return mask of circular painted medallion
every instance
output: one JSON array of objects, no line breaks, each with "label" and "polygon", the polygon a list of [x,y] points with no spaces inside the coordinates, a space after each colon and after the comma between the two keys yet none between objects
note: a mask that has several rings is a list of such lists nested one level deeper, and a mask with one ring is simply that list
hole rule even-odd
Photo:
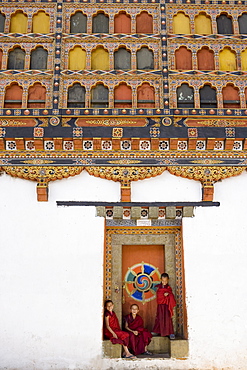
[{"label": "circular painted medallion", "polygon": [[148,263],[142,262],[143,263],[136,264],[129,268],[125,276],[124,280],[126,291],[129,296],[135,300],[143,303],[148,302],[156,298],[156,290],[155,286],[160,283],[160,279],[161,277],[160,273],[156,267]]}]

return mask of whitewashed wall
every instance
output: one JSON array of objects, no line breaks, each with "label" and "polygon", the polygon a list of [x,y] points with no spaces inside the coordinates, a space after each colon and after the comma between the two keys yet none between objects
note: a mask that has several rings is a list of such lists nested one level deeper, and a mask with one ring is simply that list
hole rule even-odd
[{"label": "whitewashed wall", "polygon": [[[246,231],[247,196],[245,191],[247,184],[247,174],[226,180],[216,185],[215,199],[221,202],[220,208],[197,208],[195,218],[184,220],[184,242],[190,352],[190,357],[187,361],[171,360],[146,360],[130,361],[101,359],[101,349],[103,253],[104,220],[95,217],[95,209],[91,207],[56,207],[56,200],[99,200],[118,201],[120,192],[119,184],[90,176],[85,172],[79,176],[51,183],[48,203],[37,203],[35,183],[9,177],[5,175],[0,177],[0,233],[1,237],[0,258],[0,369],[84,369],[199,369],[247,369],[247,283],[247,264]],[[165,173],[158,177],[138,182],[132,184],[133,201],[201,200],[200,184]]]}]

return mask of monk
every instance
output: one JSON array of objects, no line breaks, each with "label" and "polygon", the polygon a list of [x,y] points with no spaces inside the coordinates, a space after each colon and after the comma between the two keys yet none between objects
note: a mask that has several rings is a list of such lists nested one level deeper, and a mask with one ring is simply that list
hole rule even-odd
[{"label": "monk", "polygon": [[132,304],[130,308],[131,312],[131,313],[124,317],[125,323],[125,328],[129,333],[129,347],[132,352],[136,355],[143,354],[148,355],[152,355],[152,353],[148,351],[147,347],[151,340],[152,336],[152,335],[148,330],[144,328],[143,320],[140,315],[138,315],[139,310],[139,306],[136,304]]},{"label": "monk", "polygon": [[166,272],[161,275],[161,283],[155,286],[158,288],[156,293],[157,303],[157,312],[154,326],[152,334],[154,335],[167,336],[171,339],[175,339],[173,324],[172,322],[173,310],[176,305],[175,297],[172,292],[172,288],[169,285],[169,276]]},{"label": "monk", "polygon": [[129,334],[126,332],[121,330],[120,327],[118,319],[114,311],[113,310],[114,306],[112,301],[108,299],[105,303],[104,324],[103,333],[104,331],[104,337],[108,339],[110,339],[113,344],[121,344],[123,347],[124,352],[123,357],[128,358],[137,358],[129,352],[128,346],[129,344]]}]

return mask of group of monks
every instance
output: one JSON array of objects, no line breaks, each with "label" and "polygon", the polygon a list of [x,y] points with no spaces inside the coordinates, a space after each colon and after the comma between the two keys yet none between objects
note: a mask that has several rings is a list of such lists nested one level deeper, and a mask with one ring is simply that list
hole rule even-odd
[{"label": "group of monks", "polygon": [[136,358],[137,355],[142,354],[149,356],[153,355],[147,348],[153,335],[169,336],[171,340],[175,338],[172,320],[173,310],[176,304],[175,298],[169,285],[169,276],[166,272],[161,275],[161,284],[156,285],[157,311],[153,331],[151,334],[146,328],[145,330],[143,320],[139,314],[139,308],[137,304],[132,304],[130,308],[130,313],[124,317],[124,330],[121,330],[117,316],[113,310],[114,306],[112,301],[108,299],[105,303],[104,324],[104,337],[111,340],[113,344],[117,343],[123,345],[123,358]]}]

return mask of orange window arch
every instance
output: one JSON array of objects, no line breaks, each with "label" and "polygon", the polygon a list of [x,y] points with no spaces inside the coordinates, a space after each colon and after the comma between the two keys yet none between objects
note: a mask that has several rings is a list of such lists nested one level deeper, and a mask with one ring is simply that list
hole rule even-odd
[{"label": "orange window arch", "polygon": [[131,19],[130,15],[125,12],[121,12],[117,14],[114,19],[114,32],[117,33],[123,33],[130,34],[131,32]]},{"label": "orange window arch", "polygon": [[152,15],[145,11],[144,11],[137,15],[136,20],[136,32],[138,33],[142,33],[149,34],[153,33],[153,19]]},{"label": "orange window arch", "polygon": [[29,87],[28,94],[28,108],[44,108],[46,104],[46,88],[40,83],[35,83],[33,86]]},{"label": "orange window arch", "polygon": [[226,108],[240,108],[240,101],[239,88],[235,86],[232,84],[228,84],[222,89],[223,101],[223,107]]},{"label": "orange window arch", "polygon": [[211,70],[215,70],[214,52],[207,47],[204,47],[197,52],[197,62],[198,70],[203,70],[207,71]]},{"label": "orange window arch", "polygon": [[143,107],[144,108],[154,108],[155,106],[155,91],[153,86],[152,86],[148,83],[143,83],[142,85],[138,87],[137,92],[137,107],[139,108]]},{"label": "orange window arch", "polygon": [[120,83],[114,90],[114,106],[117,108],[131,108],[132,106],[132,90],[130,86],[129,86],[125,83]]},{"label": "orange window arch", "polygon": [[192,51],[186,48],[188,47],[182,46],[177,50],[175,52],[175,68],[179,70],[192,70]]},{"label": "orange window arch", "polygon": [[22,106],[22,99],[23,89],[19,84],[15,83],[14,83],[7,87],[6,88],[5,93],[4,104],[4,108],[21,108]]}]

